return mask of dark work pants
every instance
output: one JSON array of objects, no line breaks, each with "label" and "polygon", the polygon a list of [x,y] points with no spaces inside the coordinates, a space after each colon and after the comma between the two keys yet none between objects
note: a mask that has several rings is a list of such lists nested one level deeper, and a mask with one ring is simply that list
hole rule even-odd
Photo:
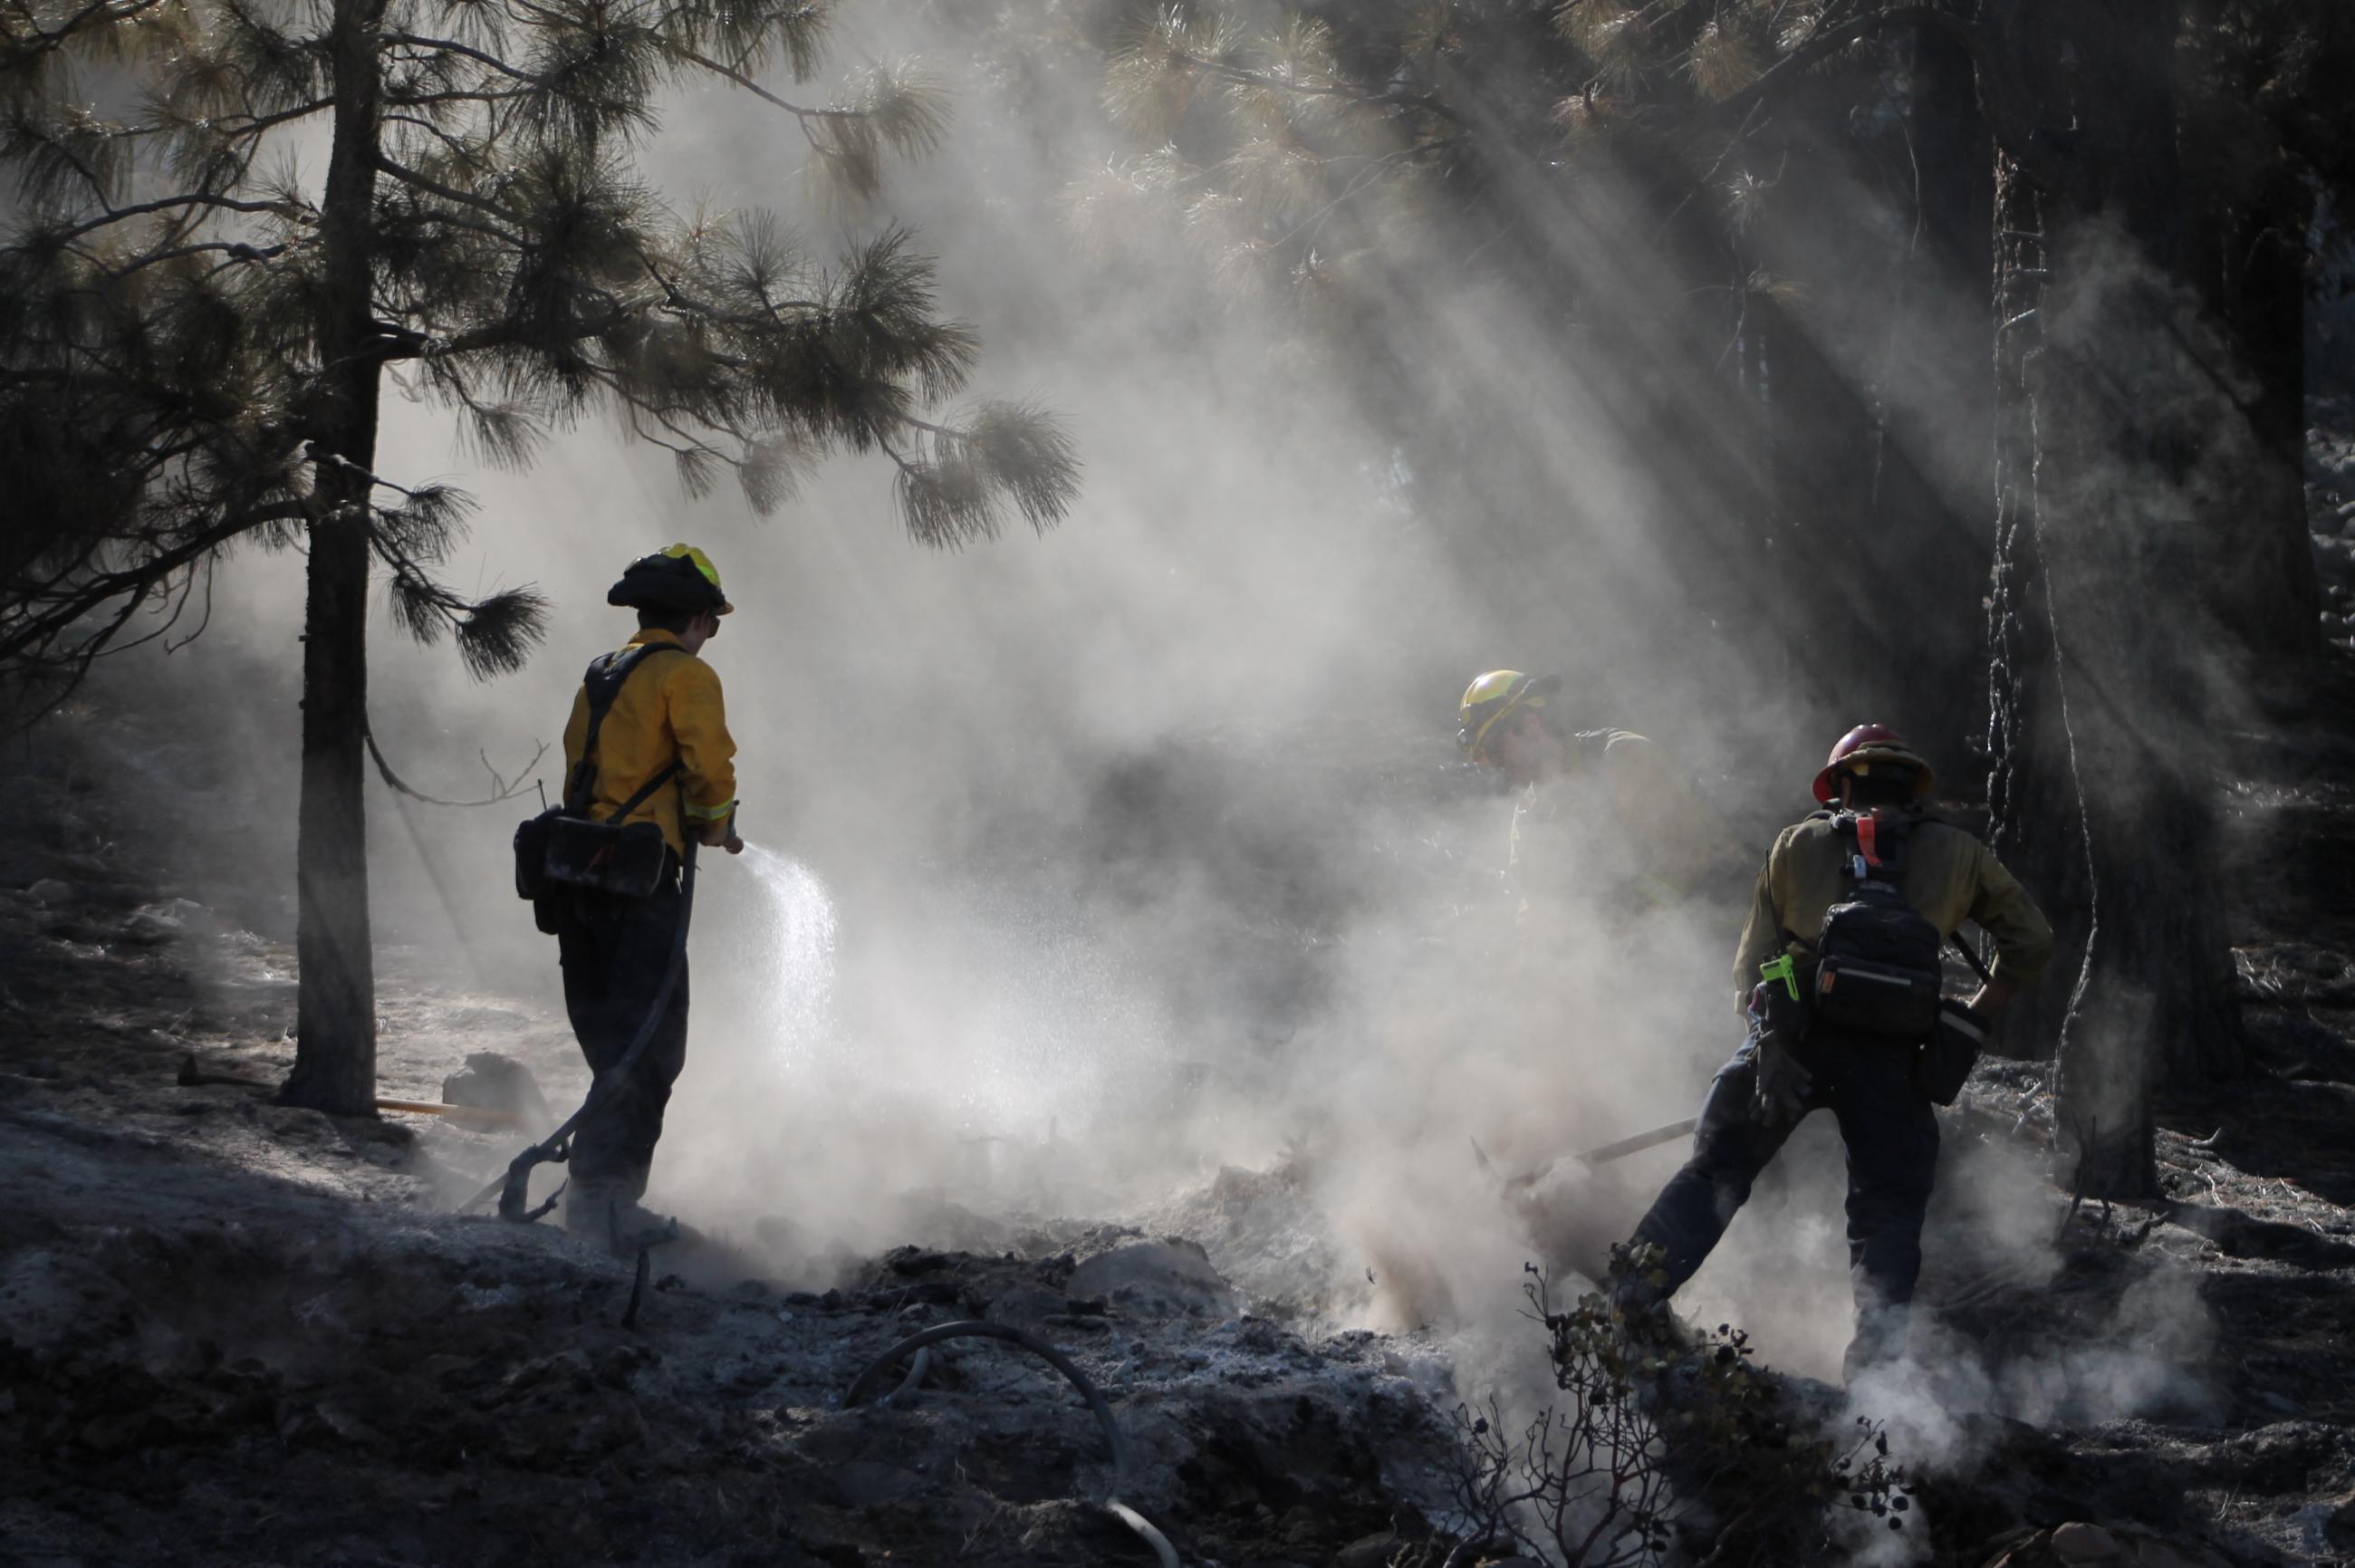
[{"label": "dark work pants", "polygon": [[[641,898],[591,894],[558,933],[568,1014],[589,1065],[600,1075],[623,1058],[644,1025],[666,973],[677,937],[682,894],[674,870],[654,893]],[[630,1202],[643,1195],[671,1089],[684,1065],[688,1014],[688,977],[682,954],[680,970],[655,1033],[626,1076],[598,1094],[575,1130],[570,1160],[571,1181],[618,1180]]]},{"label": "dark work pants", "polygon": [[[1817,1035],[1799,1046],[1799,1060],[1814,1072],[1806,1109],[1829,1108],[1837,1118],[1848,1162],[1847,1230],[1858,1332],[1849,1352],[1849,1370],[1902,1351],[1906,1317],[1921,1264],[1921,1231],[1934,1183],[1939,1136],[1934,1108],[1913,1083],[1912,1046],[1881,1040]],[[1660,1247],[1670,1291],[1681,1286],[1700,1267],[1796,1125],[1762,1125],[1751,1114],[1758,1037],[1753,1033],[1715,1078],[1701,1111],[1692,1157],[1664,1189],[1636,1229],[1635,1240]]]}]

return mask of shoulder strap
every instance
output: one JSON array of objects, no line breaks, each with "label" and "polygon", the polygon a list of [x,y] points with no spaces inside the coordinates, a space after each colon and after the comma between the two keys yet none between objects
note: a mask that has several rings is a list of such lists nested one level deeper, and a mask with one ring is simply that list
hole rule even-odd
[{"label": "shoulder strap", "polygon": [[[1843,813],[1837,817],[1840,827],[1857,847],[1843,872],[1859,882],[1869,880],[1896,888],[1902,876],[1910,833],[1924,818],[1917,815],[1894,813],[1886,820],[1870,814]],[[1957,932],[1949,933],[1949,941],[1984,984],[1991,981],[1990,969]]]},{"label": "shoulder strap", "polygon": [[[686,652],[674,643],[652,643],[611,653],[591,660],[584,673],[583,685],[589,699],[589,720],[581,757],[568,784],[564,803],[567,810],[586,815],[596,776],[595,748],[602,723],[619,692],[634,670],[651,656],[663,652]],[[639,791],[615,816],[625,816],[678,770],[677,761]]]},{"label": "shoulder strap", "polygon": [[683,764],[678,759],[675,759],[654,775],[617,808],[607,820],[614,822],[623,821],[648,798],[682,771]]},{"label": "shoulder strap", "polygon": [[1992,984],[1991,970],[1980,958],[1975,948],[1966,942],[1958,931],[1949,934],[1951,942],[1983,984]]},{"label": "shoulder strap", "polygon": [[1902,887],[1908,840],[1915,820],[1908,815],[1893,812],[1885,817],[1875,812],[1841,812],[1836,818],[1839,830],[1853,847],[1843,866],[1843,873],[1858,883],[1876,882],[1893,889]]}]

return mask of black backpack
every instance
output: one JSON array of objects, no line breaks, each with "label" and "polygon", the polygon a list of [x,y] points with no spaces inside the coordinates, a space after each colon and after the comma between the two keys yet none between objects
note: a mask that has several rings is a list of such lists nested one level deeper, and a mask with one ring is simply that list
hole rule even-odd
[{"label": "black backpack", "polygon": [[1907,837],[1916,819],[1905,816],[1842,812],[1834,819],[1849,850],[1842,873],[1851,882],[1848,898],[1828,909],[1815,944],[1816,961],[1809,1015],[1815,1027],[1903,1041],[1925,1041],[1938,1026],[1944,938],[1932,922],[1902,898]]},{"label": "black backpack", "polygon": [[518,825],[514,839],[517,895],[533,902],[541,930],[553,933],[562,912],[555,895],[561,891],[644,896],[652,893],[662,880],[668,850],[659,827],[652,821],[623,825],[629,815],[681,771],[677,759],[651,777],[604,821],[590,816],[597,772],[596,743],[602,725],[624,681],[654,654],[685,651],[673,644],[656,642],[605,655],[591,662],[583,677],[589,699],[589,720],[581,760],[567,781],[563,802]]}]

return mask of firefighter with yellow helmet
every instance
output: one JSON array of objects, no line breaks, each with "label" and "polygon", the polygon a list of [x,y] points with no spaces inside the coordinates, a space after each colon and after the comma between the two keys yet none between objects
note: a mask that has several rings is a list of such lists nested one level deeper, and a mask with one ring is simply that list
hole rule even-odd
[{"label": "firefighter with yellow helmet", "polygon": [[1494,768],[1520,791],[1513,812],[1508,852],[1508,879],[1524,900],[1560,893],[1572,886],[1624,912],[1679,903],[1709,882],[1739,874],[1742,855],[1732,830],[1678,776],[1664,750],[1642,734],[1617,729],[1572,730],[1557,717],[1561,679],[1500,668],[1477,676],[1467,688],[1459,705],[1458,745],[1474,764]]},{"label": "firefighter with yellow helmet", "polygon": [[591,662],[564,731],[569,801],[578,800],[588,818],[618,826],[651,822],[662,835],[664,862],[650,893],[585,892],[567,899],[557,925],[568,1014],[587,1061],[600,1078],[571,1138],[565,1222],[623,1253],[663,1227],[640,1207],[673,1084],[685,1064],[688,1000],[681,869],[691,842],[739,853],[734,754],[719,675],[699,655],[734,608],[722,591],[719,571],[703,550],[682,542],[634,560],[608,592],[608,603],[636,611],[637,629],[623,647]]}]

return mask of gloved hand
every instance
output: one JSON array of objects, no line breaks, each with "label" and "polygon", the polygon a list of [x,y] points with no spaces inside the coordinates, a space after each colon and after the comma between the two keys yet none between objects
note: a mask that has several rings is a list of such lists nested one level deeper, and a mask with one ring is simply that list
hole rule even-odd
[{"label": "gloved hand", "polygon": [[1771,1032],[1761,1036],[1754,1058],[1754,1079],[1752,1107],[1754,1119],[1767,1126],[1797,1121],[1807,1109],[1806,1095],[1812,1084],[1812,1072],[1798,1061],[1790,1043],[1779,1034]]}]

